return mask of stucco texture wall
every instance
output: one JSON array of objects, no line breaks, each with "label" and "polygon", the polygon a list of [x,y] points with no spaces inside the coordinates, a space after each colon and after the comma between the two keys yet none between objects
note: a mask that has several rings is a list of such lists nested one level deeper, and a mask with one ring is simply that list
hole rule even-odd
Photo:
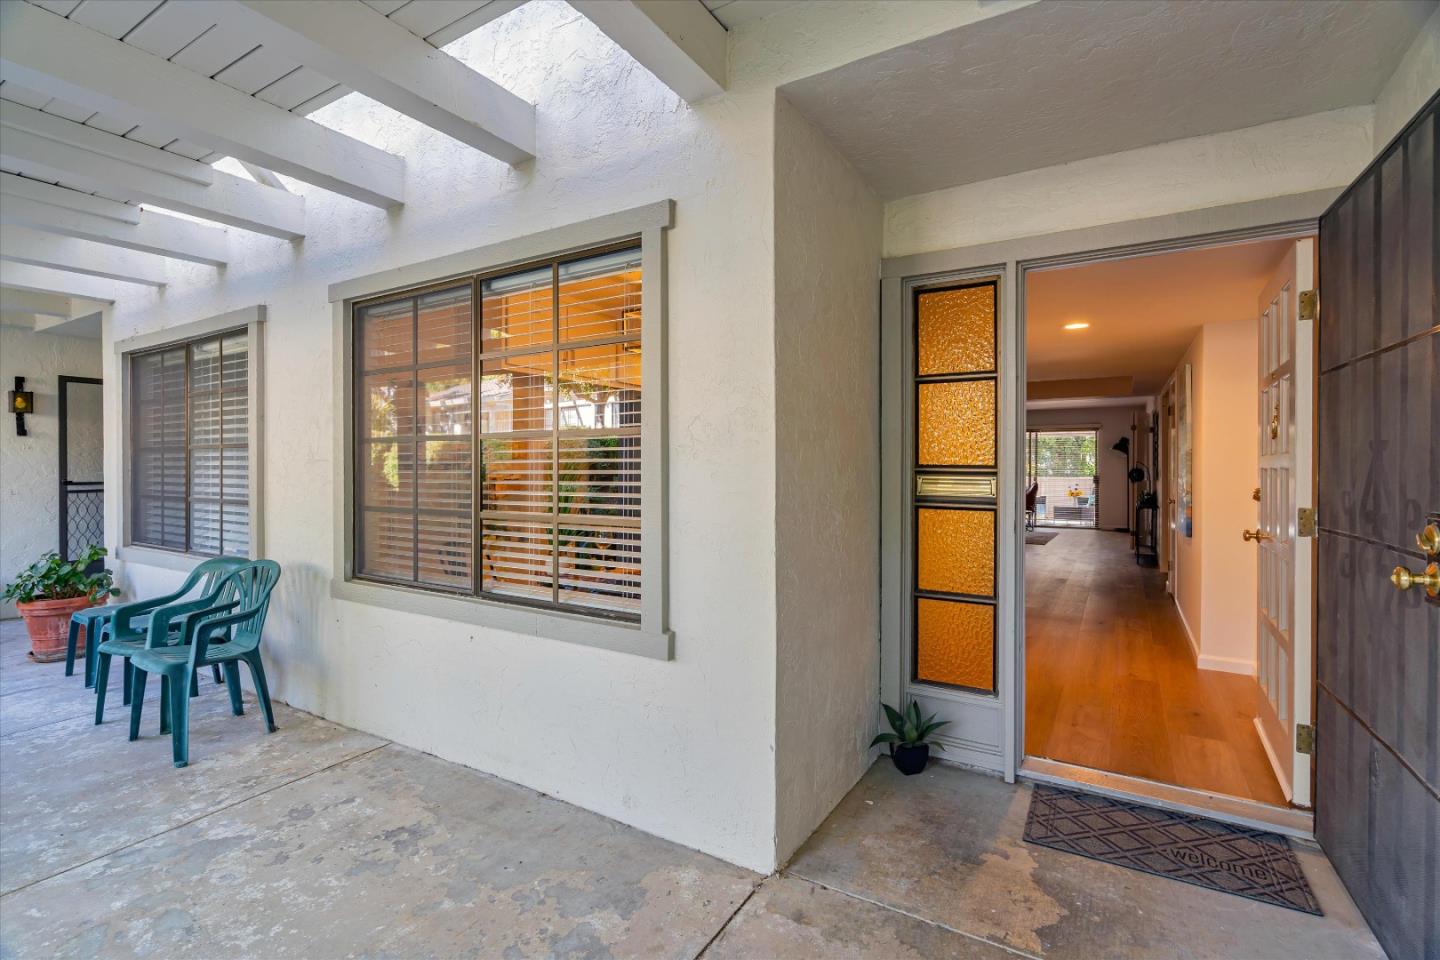
[{"label": "stucco texture wall", "polygon": [[1102,156],[896,200],[886,204],[885,256],[894,257],[1127,221],[1348,185],[1372,158],[1373,106],[1360,106]]},{"label": "stucco texture wall", "polygon": [[878,283],[882,214],[881,201],[810,122],[781,96],[775,112],[775,203],[776,601],[777,605],[776,730],[777,850],[782,862],[799,846],[867,768],[877,720],[878,647],[879,475],[877,451],[879,432]]},{"label": "stucco texture wall", "polygon": [[1440,91],[1440,9],[1436,9],[1424,24],[1394,72],[1376,98],[1374,124],[1373,153],[1378,155],[1430,98]]},{"label": "stucco texture wall", "polygon": [[[26,377],[26,389],[34,393],[36,413],[26,417],[27,437],[16,436],[14,418],[7,413],[0,422],[0,581],[7,585],[21,569],[58,547],[58,453],[59,449],[58,380],[60,376],[99,377],[102,371],[100,340],[38,333],[23,327],[0,326],[0,389],[11,390],[15,376]],[[93,449],[101,443],[99,410],[81,410],[70,420],[77,433],[72,439],[71,449]],[[12,604],[0,605],[0,616],[15,616]]]},{"label": "stucco texture wall", "polygon": [[1098,527],[1108,530],[1126,528],[1130,525],[1134,499],[1126,475],[1126,458],[1110,448],[1121,437],[1131,437],[1132,416],[1139,419],[1139,430],[1133,435],[1131,465],[1142,462],[1147,451],[1149,440],[1144,413],[1143,399],[1138,399],[1141,405],[1125,407],[1088,407],[1031,409],[1025,415],[1027,427],[1083,428],[1097,428],[1099,433],[1097,455],[1100,480]]},{"label": "stucco texture wall", "polygon": [[[224,273],[178,266],[166,295],[125,301],[113,313],[108,336],[120,338],[265,303],[264,552],[285,567],[264,639],[276,695],[301,708],[489,772],[746,866],[767,871],[774,863],[775,459],[773,233],[773,86],[739,84],[727,95],[691,108],[566,4],[536,0],[453,45],[450,52],[538,107],[538,160],[513,169],[360,97],[338,101],[316,118],[407,158],[407,204],[388,213],[297,184],[306,199],[306,239],[294,245],[234,231],[232,264]],[[333,443],[340,422],[332,401],[336,361],[327,284],[666,198],[676,200],[676,225],[668,237],[670,606],[676,659],[664,662],[333,600]],[[126,581],[137,588],[174,582],[174,573],[132,563],[125,566]]]}]

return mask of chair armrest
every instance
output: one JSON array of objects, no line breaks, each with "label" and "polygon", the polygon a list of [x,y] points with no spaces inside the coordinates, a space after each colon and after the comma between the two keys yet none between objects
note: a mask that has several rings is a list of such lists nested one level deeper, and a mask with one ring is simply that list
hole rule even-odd
[{"label": "chair armrest", "polygon": [[188,623],[189,617],[199,614],[221,612],[234,606],[211,607],[215,599],[215,594],[183,603],[166,605],[155,609],[150,615],[147,628],[146,649],[167,645],[167,640],[173,622],[184,617]]}]

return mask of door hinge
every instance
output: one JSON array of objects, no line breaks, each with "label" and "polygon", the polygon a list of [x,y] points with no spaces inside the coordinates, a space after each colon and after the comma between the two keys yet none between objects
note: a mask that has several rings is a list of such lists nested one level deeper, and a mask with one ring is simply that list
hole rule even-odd
[{"label": "door hinge", "polygon": [[1297,509],[1297,534],[1301,537],[1314,537],[1316,533],[1316,514],[1314,508],[1302,507]]},{"label": "door hinge", "polygon": [[1316,735],[1314,727],[1309,724],[1295,724],[1295,749],[1299,753],[1311,756],[1314,752]]},{"label": "door hinge", "polygon": [[1316,319],[1318,303],[1318,292],[1312,289],[1300,292],[1298,296],[1299,302],[1299,310],[1298,319],[1304,321],[1312,321]]}]

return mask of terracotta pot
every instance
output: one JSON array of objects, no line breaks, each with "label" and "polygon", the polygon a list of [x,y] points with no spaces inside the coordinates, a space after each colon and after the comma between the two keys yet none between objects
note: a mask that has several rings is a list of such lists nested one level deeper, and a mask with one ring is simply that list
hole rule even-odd
[{"label": "terracotta pot", "polygon": [[[74,598],[36,601],[16,604],[17,610],[24,619],[31,642],[31,658],[37,662],[53,662],[65,659],[71,614],[96,604],[90,597]],[[84,652],[86,639],[83,628],[77,641],[77,658]]]}]

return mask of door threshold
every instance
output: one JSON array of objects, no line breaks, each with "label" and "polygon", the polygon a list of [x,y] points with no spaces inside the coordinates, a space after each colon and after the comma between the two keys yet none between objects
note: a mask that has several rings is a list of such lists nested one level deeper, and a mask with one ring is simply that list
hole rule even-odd
[{"label": "door threshold", "polygon": [[1089,792],[1169,810],[1195,814],[1235,825],[1264,830],[1307,841],[1314,841],[1314,812],[1292,808],[1286,808],[1197,789],[1183,787],[1049,759],[1026,756],[1017,772],[1020,778],[1033,782],[1082,788]]}]

